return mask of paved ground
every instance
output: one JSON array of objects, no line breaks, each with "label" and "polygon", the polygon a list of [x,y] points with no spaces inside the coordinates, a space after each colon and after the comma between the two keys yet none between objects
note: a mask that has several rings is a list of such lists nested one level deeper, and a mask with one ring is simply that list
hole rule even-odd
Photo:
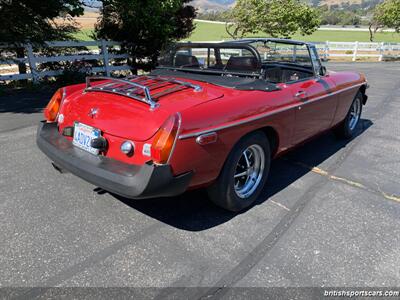
[{"label": "paved ground", "polygon": [[[35,145],[35,123],[41,119],[40,109],[49,97],[48,93],[37,93],[29,99],[20,100],[23,94],[0,98],[0,153],[1,157],[0,178],[0,286],[71,286],[208,287],[200,293],[216,293],[219,286],[259,287],[362,286],[400,286],[400,64],[386,63],[359,63],[355,64],[333,64],[328,67],[337,70],[357,69],[367,74],[370,84],[368,105],[364,109],[362,125],[358,137],[347,143],[336,140],[332,134],[327,134],[274,162],[268,186],[258,204],[243,214],[229,213],[210,205],[204,192],[191,192],[176,198],[132,201],[96,191],[95,187],[69,174],[59,175]],[[189,294],[194,292],[178,290]]]}]

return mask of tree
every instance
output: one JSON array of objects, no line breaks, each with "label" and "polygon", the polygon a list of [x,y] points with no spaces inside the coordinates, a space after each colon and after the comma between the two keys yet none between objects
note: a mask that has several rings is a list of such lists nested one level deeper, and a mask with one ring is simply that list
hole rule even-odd
[{"label": "tree", "polygon": [[326,7],[326,6],[322,6],[324,7],[319,8],[320,16],[322,25],[358,25],[361,23],[361,19],[359,16],[359,14],[354,12],[350,10],[331,10]]},{"label": "tree", "polygon": [[226,9],[228,10],[218,11],[208,11],[202,12],[197,14],[197,18],[203,20],[218,21],[225,22],[229,22],[230,20],[230,16],[231,14],[230,9]]},{"label": "tree", "polygon": [[[24,57],[24,48],[18,47],[19,44],[29,41],[35,43],[41,43],[47,40],[63,40],[71,38],[73,33],[79,30],[72,17],[82,15],[84,11],[83,5],[81,0],[10,0],[0,0],[0,41],[14,44],[17,48],[17,57]],[[19,64],[19,69],[20,73],[26,73],[26,69],[25,64]]]},{"label": "tree", "polygon": [[299,0],[238,0],[232,12],[232,23],[226,23],[226,31],[234,38],[240,38],[248,34],[255,34],[259,32],[263,32],[273,37],[283,37],[288,38],[299,30],[302,35],[312,34],[318,27],[320,22],[317,10],[314,9]]},{"label": "tree", "polygon": [[[19,43],[27,41],[40,43],[47,40],[64,39],[71,38],[71,34],[79,30],[72,18],[83,14],[84,10],[82,0],[15,0],[8,1],[2,0],[0,3],[0,42]],[[56,22],[56,19],[60,19],[65,22]]]},{"label": "tree", "polygon": [[385,1],[377,5],[375,8],[372,19],[369,26],[370,40],[373,41],[373,37],[376,32],[380,29],[386,27],[393,28],[398,34],[400,31],[400,0],[385,0]]},{"label": "tree", "polygon": [[103,5],[101,9],[101,15],[95,27],[95,32],[97,37],[120,41],[122,42],[122,50],[128,52],[131,58],[130,63],[134,72],[139,68],[148,69],[154,66],[160,51],[173,41],[182,39],[188,36],[193,31],[194,27],[193,20],[196,15],[195,9],[191,6],[186,4],[192,0],[149,0],[145,1],[135,0],[103,0]]}]

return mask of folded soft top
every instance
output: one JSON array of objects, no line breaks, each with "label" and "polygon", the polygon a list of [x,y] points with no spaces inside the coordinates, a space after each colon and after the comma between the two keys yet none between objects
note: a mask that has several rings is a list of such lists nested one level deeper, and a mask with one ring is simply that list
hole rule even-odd
[{"label": "folded soft top", "polygon": [[160,69],[154,69],[150,75],[164,76],[181,78],[190,79],[198,81],[205,82],[219,86],[241,90],[249,90],[270,91],[274,91],[279,89],[276,85],[272,83],[262,79],[246,77],[230,76],[226,76],[214,74],[200,74],[193,72],[188,72],[176,70]]}]

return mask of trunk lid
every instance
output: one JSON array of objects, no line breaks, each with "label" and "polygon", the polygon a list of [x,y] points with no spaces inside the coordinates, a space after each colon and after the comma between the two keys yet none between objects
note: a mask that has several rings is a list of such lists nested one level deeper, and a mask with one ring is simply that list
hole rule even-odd
[{"label": "trunk lid", "polygon": [[[180,90],[173,90],[174,86],[167,84],[157,89],[151,89],[151,95],[156,95],[162,93],[166,94],[154,99],[158,104],[157,108],[151,110],[150,105],[139,100],[117,94],[110,91],[93,91],[87,92],[79,91],[67,96],[62,109],[64,116],[64,125],[71,125],[75,122],[80,122],[98,129],[108,134],[138,141],[143,141],[147,140],[153,136],[168,117],[173,114],[193,106],[219,98],[223,96],[221,92],[209,85],[203,83],[199,84],[195,82],[202,87],[201,91],[196,91],[192,87],[187,87]],[[173,92],[168,92],[168,88]]]}]

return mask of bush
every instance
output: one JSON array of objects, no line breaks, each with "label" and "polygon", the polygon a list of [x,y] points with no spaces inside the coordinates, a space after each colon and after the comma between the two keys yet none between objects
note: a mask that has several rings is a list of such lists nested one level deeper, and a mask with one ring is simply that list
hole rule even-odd
[{"label": "bush", "polygon": [[67,62],[65,66],[61,75],[56,78],[56,82],[61,85],[64,85],[81,83],[85,82],[86,77],[92,75],[92,68],[90,63],[85,61],[75,61],[73,62]]}]

